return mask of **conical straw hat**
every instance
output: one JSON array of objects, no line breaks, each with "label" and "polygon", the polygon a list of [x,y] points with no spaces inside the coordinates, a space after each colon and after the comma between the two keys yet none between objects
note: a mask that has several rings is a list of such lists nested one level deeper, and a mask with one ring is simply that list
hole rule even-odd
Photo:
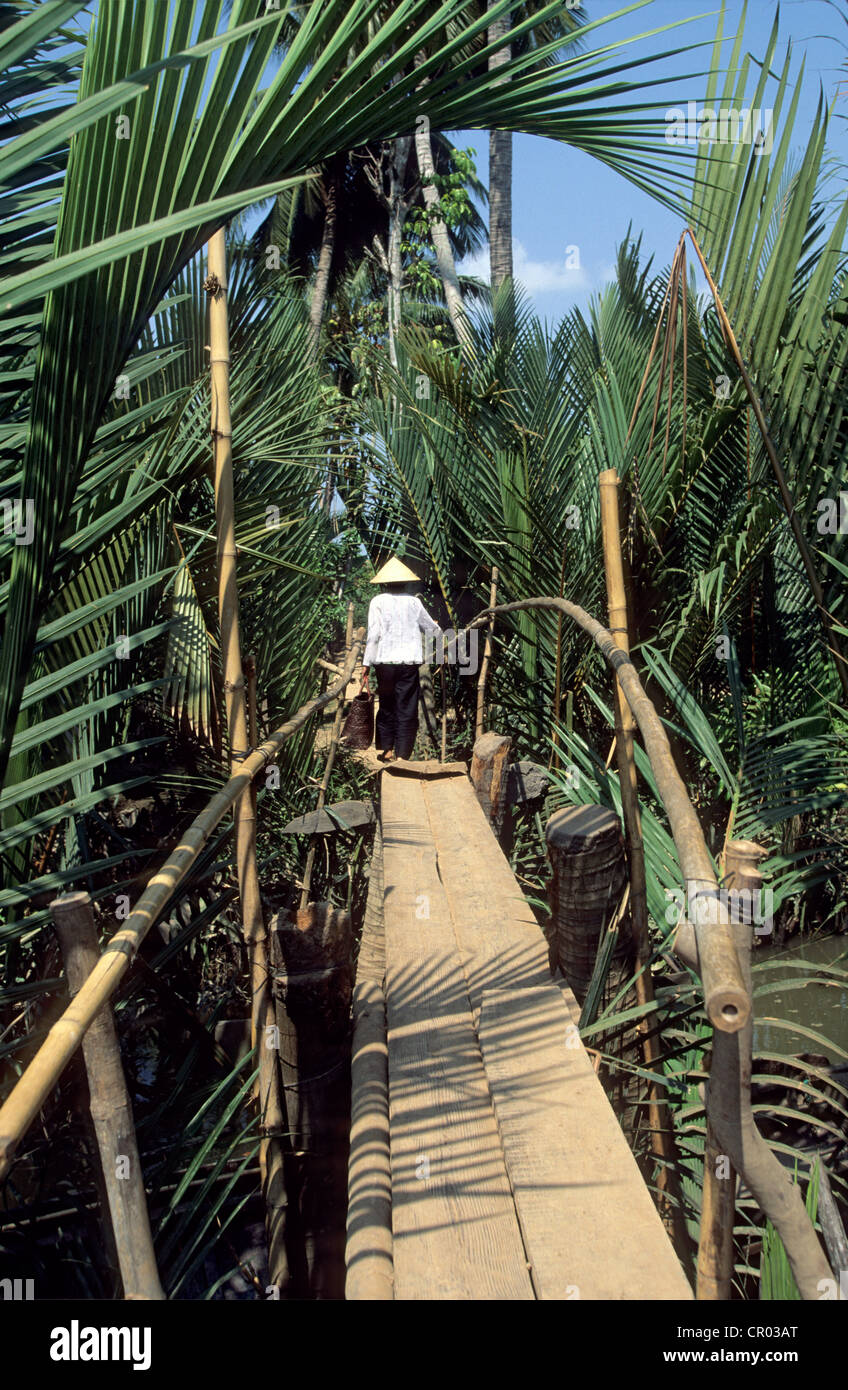
[{"label": "conical straw hat", "polygon": [[370,582],[374,584],[399,583],[414,581],[418,581],[419,577],[404,564],[397,556],[392,556],[374,576]]}]

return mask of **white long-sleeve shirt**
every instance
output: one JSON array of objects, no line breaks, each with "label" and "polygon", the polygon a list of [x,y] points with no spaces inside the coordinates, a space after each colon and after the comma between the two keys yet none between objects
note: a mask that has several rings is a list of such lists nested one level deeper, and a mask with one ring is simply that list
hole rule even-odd
[{"label": "white long-sleeve shirt", "polygon": [[366,669],[373,664],[421,664],[423,660],[422,632],[441,634],[440,626],[429,616],[417,596],[388,592],[382,592],[373,598],[369,607],[366,645],[362,661]]}]

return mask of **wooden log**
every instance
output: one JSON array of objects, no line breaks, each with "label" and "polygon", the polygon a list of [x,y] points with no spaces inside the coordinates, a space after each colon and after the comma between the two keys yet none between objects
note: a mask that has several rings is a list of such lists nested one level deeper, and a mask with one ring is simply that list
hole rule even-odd
[{"label": "wooden log", "polygon": [[[546,828],[546,838],[553,874],[550,889],[551,913],[549,942],[552,968],[557,965],[581,1005],[586,998],[602,933],[618,907],[627,879],[625,852],[618,819],[612,811],[595,805],[565,807],[550,818]],[[626,960],[633,947],[624,926],[612,959],[618,963]]]},{"label": "wooden log", "polygon": [[353,996],[353,1036],[351,1066],[351,1126],[348,1174],[348,1201],[345,1298],[349,1301],[393,1299],[394,1295],[390,1139],[388,1092],[388,1048],[384,986],[386,965],[385,942],[382,826],[378,821],[375,833],[366,905]]},{"label": "wooden log", "polygon": [[[132,1111],[121,1062],[120,1049],[111,1006],[105,1003],[83,1038],[82,1048],[89,1085],[90,1105],[125,1299],[140,1300],[164,1300],[164,1295],[158,1275]],[[73,998],[89,976],[100,955],[90,896],[83,891],[58,897],[49,905],[64,959],[69,991]]]},{"label": "wooden log", "polygon": [[385,995],[381,986],[371,979],[357,980],[353,996],[354,1029],[351,1065],[351,1120],[348,1198],[345,1298],[349,1301],[394,1299],[390,1141],[388,1090],[388,1054]]},{"label": "wooden log", "polygon": [[474,745],[470,775],[481,806],[496,835],[500,837],[505,828],[505,823],[508,807],[508,779],[511,738],[491,731],[478,737]]}]

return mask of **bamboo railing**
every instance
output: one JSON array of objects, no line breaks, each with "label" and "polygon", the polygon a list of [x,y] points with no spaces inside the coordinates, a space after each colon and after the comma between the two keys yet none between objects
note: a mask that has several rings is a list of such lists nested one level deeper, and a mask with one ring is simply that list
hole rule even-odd
[{"label": "bamboo railing", "polygon": [[188,873],[214,829],[252,783],[255,776],[276,757],[283,745],[306,724],[310,717],[344,691],[354,671],[365,638],[362,629],[357,631],[341,677],[322,694],[303,705],[293,716],[239,763],[238,768],[183,834],[180,843],[151,880],[127,918],[124,926],[110,939],[93,970],[68,1007],[54,1025],[0,1109],[0,1180],[5,1176],[18,1145],[104,1004],[109,1000],[132,963],[140,945]]},{"label": "bamboo railing", "polygon": [[742,937],[747,929],[734,926],[719,886],[700,824],[673,759],[665,730],[629,656],[618,644],[612,633],[578,605],[561,598],[536,597],[486,608],[468,626],[477,629],[496,615],[532,609],[552,609],[570,618],[590,636],[611,667],[639,729],[669,823],[695,922],[685,921],[677,932],[672,948],[681,960],[700,975],[706,1011],[714,1029],[711,1076],[707,1094],[707,1111],[713,1130],[730,1160],[781,1237],[803,1300],[820,1299],[823,1281],[834,1279],[797,1187],[755,1127],[750,1099],[750,1044],[752,1025],[750,954]]}]

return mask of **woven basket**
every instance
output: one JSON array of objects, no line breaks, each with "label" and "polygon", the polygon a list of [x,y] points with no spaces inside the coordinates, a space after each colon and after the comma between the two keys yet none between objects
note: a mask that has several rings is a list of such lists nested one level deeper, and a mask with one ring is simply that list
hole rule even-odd
[{"label": "woven basket", "polygon": [[350,748],[356,750],[366,750],[372,743],[374,732],[374,695],[362,690],[353,700],[342,731],[342,737]]}]

